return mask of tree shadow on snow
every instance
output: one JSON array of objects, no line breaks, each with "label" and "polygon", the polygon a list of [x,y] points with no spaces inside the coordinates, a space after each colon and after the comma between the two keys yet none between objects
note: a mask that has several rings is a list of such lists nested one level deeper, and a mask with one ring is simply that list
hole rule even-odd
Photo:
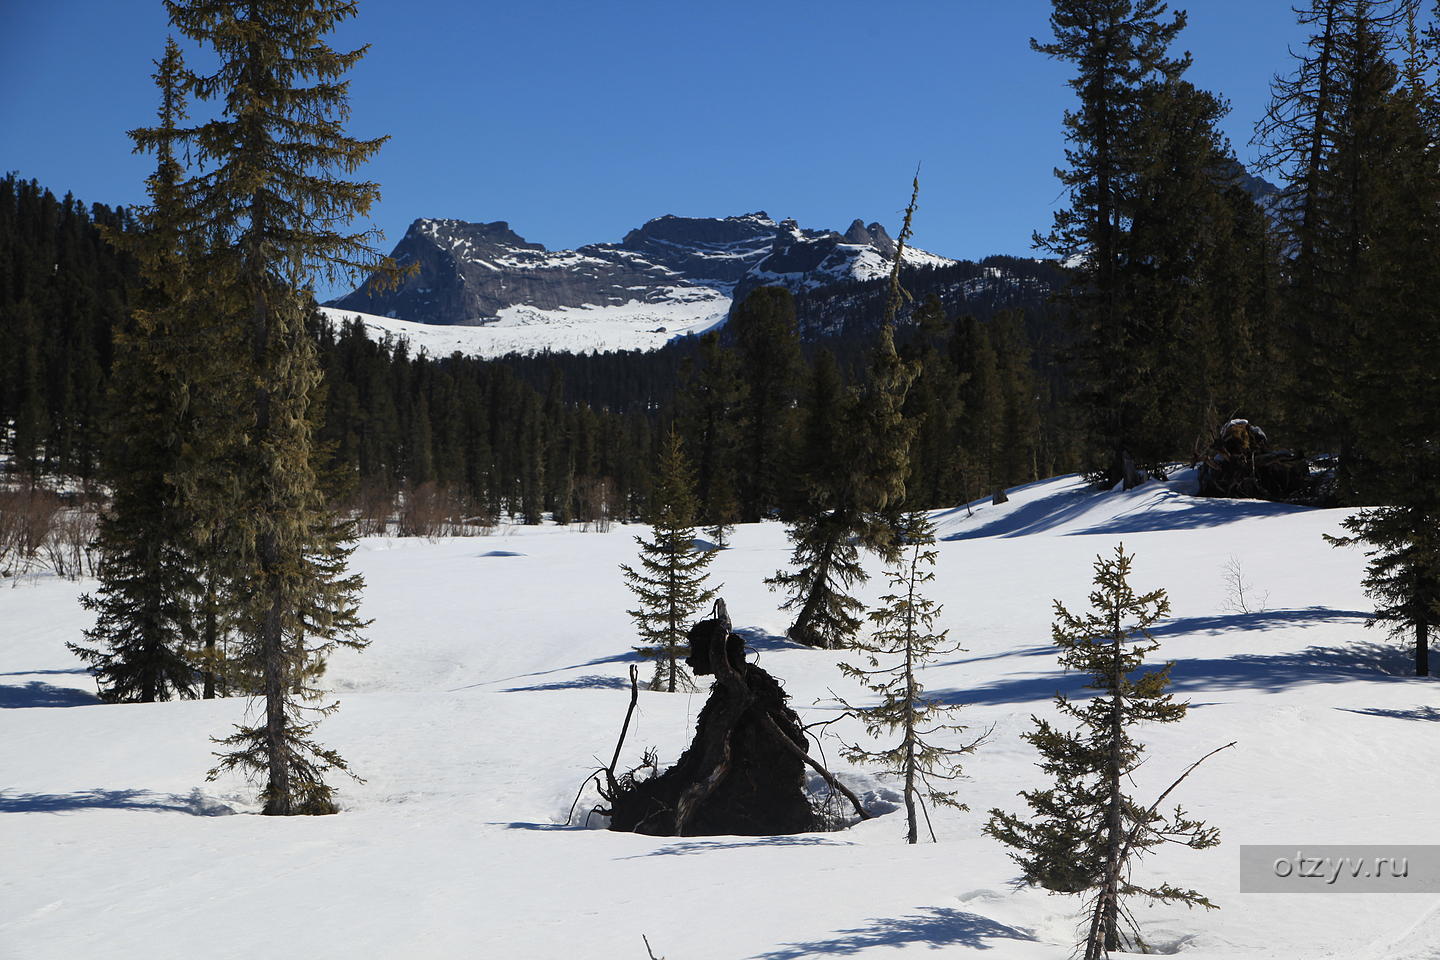
[{"label": "tree shadow on snow", "polygon": [[64,813],[87,809],[121,809],[184,813],[195,816],[225,816],[235,814],[235,810],[226,804],[205,797],[197,787],[187,796],[157,793],[141,789],[108,790],[99,788],[68,794],[23,794],[0,790],[0,813]]},{"label": "tree shadow on snow", "polygon": [[[452,693],[536,677],[541,677],[608,665],[653,662],[632,649],[576,664],[465,685],[447,690]],[[507,688],[501,692],[511,692],[580,689],[628,689],[628,679],[593,675],[587,675],[569,680]],[[790,649],[809,649],[784,637],[776,636],[756,627],[740,627],[733,631],[745,639],[748,649],[757,652]]]},{"label": "tree shadow on snow", "polygon": [[73,668],[38,670],[25,670],[0,673],[0,677],[21,676],[75,675],[81,675],[90,672],[84,667],[77,667]]},{"label": "tree shadow on snow", "polygon": [[637,663],[645,659],[634,650],[628,650],[613,655],[597,658],[578,664],[510,676],[488,681],[483,681],[449,689],[445,692],[460,692],[510,681],[521,680],[532,677],[548,676],[569,671],[612,664]]},{"label": "tree shadow on snow", "polygon": [[1153,635],[1160,637],[1194,634],[1217,635],[1233,631],[1267,631],[1277,629],[1349,622],[1360,625],[1370,620],[1370,614],[1362,611],[1341,610],[1320,606],[1282,609],[1198,617],[1180,617],[1168,619],[1150,630]]},{"label": "tree shadow on snow", "polygon": [[875,947],[897,947],[922,943],[933,949],[946,946],[961,946],[976,949],[993,949],[996,940],[1037,941],[1032,934],[979,915],[950,908],[929,907],[911,916],[870,920],[868,926],[842,930],[830,939],[788,944],[779,949],[754,956],[750,960],[791,960],[822,955],[844,956],[857,954]]},{"label": "tree shadow on snow", "polygon": [[624,860],[661,856],[686,856],[726,849],[807,846],[854,846],[854,842],[804,835],[778,835],[745,839],[688,840],[671,843],[647,853],[618,858]]},{"label": "tree shadow on snow", "polygon": [[1015,657],[1029,657],[1043,655],[1056,656],[1057,648],[1052,644],[1045,644],[1030,647],[999,651],[987,654],[957,659],[934,664],[928,668],[959,666],[981,662],[991,661]]},{"label": "tree shadow on snow", "polygon": [[1312,509],[1301,506],[1262,501],[1203,498],[1185,495],[1156,484],[1150,497],[1138,498],[1130,509],[1118,515],[1109,515],[1116,504],[1109,492],[1083,488],[1068,488],[1006,510],[974,527],[943,536],[943,540],[963,540],[993,537],[1012,538],[1047,532],[1069,524],[1082,522],[1088,513],[1097,512],[1101,515],[1095,524],[1068,531],[1067,535],[1118,534],[1136,532],[1213,527],[1257,518],[1291,514]]},{"label": "tree shadow on snow", "polygon": [[629,689],[629,677],[620,677],[596,675],[586,675],[572,679],[532,685],[506,688],[500,692],[526,692],[557,691],[581,689]]},{"label": "tree shadow on snow", "polygon": [[1406,710],[1398,709],[1372,708],[1346,708],[1340,707],[1336,709],[1357,714],[1396,719],[1427,721],[1440,721],[1440,710],[1433,706],[1423,705]]},{"label": "tree shadow on snow", "polygon": [[771,634],[761,628],[755,627],[735,627],[732,632],[742,637],[748,650],[756,652],[770,652],[782,650],[811,649],[784,636]]},{"label": "tree shadow on snow", "polygon": [[0,685],[0,709],[47,707],[70,707],[94,705],[101,702],[95,694],[76,688],[60,687],[36,680],[22,685]]},{"label": "tree shadow on snow", "polygon": [[[1180,695],[1245,690],[1275,693],[1308,685],[1341,683],[1359,680],[1405,682],[1415,679],[1411,674],[1413,666],[1407,653],[1391,644],[1359,642],[1341,646],[1311,646],[1299,651],[1274,654],[1239,654],[1229,657],[1176,657],[1170,690]],[[1090,696],[1086,675],[1063,672],[1057,665],[1055,670],[1024,675],[981,686],[930,691],[935,698],[947,704],[1003,705],[1050,700],[1058,691],[1076,699]]]}]

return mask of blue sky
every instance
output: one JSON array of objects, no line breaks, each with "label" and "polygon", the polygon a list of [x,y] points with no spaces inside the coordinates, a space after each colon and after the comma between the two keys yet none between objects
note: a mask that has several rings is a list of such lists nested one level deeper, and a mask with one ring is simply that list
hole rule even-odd
[{"label": "blue sky", "polygon": [[[1029,253],[1029,237],[1063,200],[1051,170],[1062,161],[1061,113],[1070,104],[1066,67],[1028,50],[1029,36],[1048,37],[1049,3],[1042,0],[679,2],[417,2],[361,0],[360,15],[335,35],[335,45],[373,45],[352,75],[352,135],[393,137],[365,173],[382,184],[384,196],[373,217],[391,247],[416,216],[507,221],[525,238],[557,248],[618,238],[658,214],[720,216],[762,209],[812,227],[845,228],[853,218],[883,221],[894,234],[916,163],[922,164],[916,243],[951,257]],[[129,203],[140,200],[151,160],[132,155],[124,130],[151,122],[156,102],[150,75],[168,29],[159,0],[57,0],[25,4],[4,0],[0,28],[0,167],[90,202]],[[1190,80],[1231,100],[1234,110],[1224,125],[1243,161],[1273,73],[1290,70],[1286,47],[1303,39],[1285,0],[1203,0],[1189,4],[1190,24],[1178,44],[1195,55]]]}]

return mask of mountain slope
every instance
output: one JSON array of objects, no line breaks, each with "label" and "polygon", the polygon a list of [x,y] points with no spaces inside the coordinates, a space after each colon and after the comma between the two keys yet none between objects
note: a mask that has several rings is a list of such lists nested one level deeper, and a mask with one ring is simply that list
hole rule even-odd
[{"label": "mountain slope", "polygon": [[[487,356],[517,352],[654,348],[675,337],[706,330],[724,322],[734,299],[761,285],[782,285],[804,293],[839,283],[874,280],[889,274],[897,247],[880,224],[855,221],[845,233],[803,229],[791,219],[776,223],[764,211],[720,219],[663,216],[629,232],[620,243],[589,244],[573,250],[551,251],[516,234],[506,222],[485,223],[424,219],[413,222],[391,256],[415,271],[396,289],[381,289],[374,279],[328,305],[333,317],[360,316],[372,329],[405,336],[433,351],[454,349]],[[916,268],[945,267],[955,262],[921,250],[906,250],[906,264]],[[480,334],[423,330],[418,325],[481,328]]]}]

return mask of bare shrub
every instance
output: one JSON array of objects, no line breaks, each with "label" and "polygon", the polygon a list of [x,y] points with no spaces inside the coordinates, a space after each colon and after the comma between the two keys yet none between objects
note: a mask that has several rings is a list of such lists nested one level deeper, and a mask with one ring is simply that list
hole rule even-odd
[{"label": "bare shrub", "polygon": [[396,495],[387,485],[373,481],[364,482],[352,497],[346,513],[353,518],[357,536],[382,536],[386,534],[394,516]]},{"label": "bare shrub", "polygon": [[42,563],[60,577],[73,580],[94,572],[98,526],[98,518],[93,509],[81,506],[70,506],[53,514],[51,526],[40,546],[39,553]]},{"label": "bare shrub", "polygon": [[1258,593],[1253,584],[1246,578],[1238,557],[1231,555],[1222,569],[1222,581],[1225,591],[1225,597],[1221,608],[1228,612],[1245,615],[1266,612],[1269,593]]},{"label": "bare shrub", "polygon": [[610,528],[616,505],[615,485],[611,478],[586,476],[577,479],[575,484],[576,498],[576,507],[574,519],[582,524],[582,531],[607,532]]},{"label": "bare shrub", "polygon": [[0,574],[15,575],[26,573],[46,560],[42,555],[63,505],[61,497],[52,491],[32,485],[21,488],[0,490]]}]

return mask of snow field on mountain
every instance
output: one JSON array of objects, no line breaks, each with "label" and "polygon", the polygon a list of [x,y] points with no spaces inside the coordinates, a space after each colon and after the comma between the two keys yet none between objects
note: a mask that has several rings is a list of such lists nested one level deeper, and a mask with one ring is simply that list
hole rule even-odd
[{"label": "snow field on mountain", "polygon": [[[1239,844],[1438,843],[1435,682],[1406,676],[1407,652],[1362,625],[1371,606],[1358,587],[1364,555],[1324,544],[1344,512],[1189,498],[1183,480],[1124,493],[1091,493],[1067,478],[1018,489],[1007,504],[937,511],[940,559],[932,595],[945,604],[941,622],[966,648],[924,671],[929,691],[969,705],[962,718],[991,737],[969,760],[959,791],[970,812],[932,811],[939,844],[906,845],[899,811],[842,832],[788,837],[652,838],[563,825],[582,779],[611,754],[628,699],[625,677],[635,637],[616,564],[634,561],[636,526],[601,532],[504,526],[487,538],[362,541],[352,563],[365,577],[370,650],[336,654],[325,677],[343,708],[320,726],[319,740],[340,750],[366,782],[340,784],[340,816],[281,820],[255,816],[254,789],[235,777],[206,783],[212,737],[247,715],[244,701],[97,705],[89,677],[64,647],[90,622],[75,597],[92,586],[42,578],[0,585],[0,852],[0,958],[375,957],[644,958],[642,935],[667,960],[972,955],[997,960],[1067,957],[1075,936],[1077,900],[1010,886],[1016,872],[1001,846],[980,833],[988,809],[1022,810],[1016,792],[1043,782],[1025,733],[1057,689],[1080,694],[1084,678],[1060,672],[1049,637],[1053,599],[1084,610],[1095,557],[1121,542],[1136,555],[1133,586],[1169,590],[1173,616],[1156,631],[1191,714],[1179,724],[1139,731],[1151,758],[1135,774],[1134,794],[1148,800],[1208,749],[1239,741],[1195,771],[1174,798],[1221,831],[1221,846],[1204,852],[1165,848],[1141,863],[1138,879],[1169,879],[1211,895],[1221,911],[1141,906],[1136,912],[1156,949],[1192,958],[1419,960],[1438,955],[1440,895],[1239,894]],[[806,723],[835,715],[831,694],[858,695],[834,667],[847,654],[800,649],[779,638],[790,619],[761,581],[789,560],[782,526],[743,525],[710,569],[754,658],[785,684]],[[649,745],[668,763],[686,746],[704,695],[644,693],[624,754],[633,763]],[[1256,591],[1250,614],[1225,610],[1224,569],[1233,556]],[[897,786],[841,763],[833,738],[825,757],[855,789],[882,800]],[[880,566],[872,563],[867,603],[884,591]],[[847,720],[831,728],[852,741],[864,733]]]},{"label": "snow field on mountain", "polygon": [[446,357],[455,352],[488,359],[512,353],[529,354],[548,352],[582,353],[658,349],[674,338],[700,334],[724,324],[731,300],[714,290],[711,295],[697,296],[693,287],[685,289],[690,298],[654,304],[632,300],[624,304],[558,308],[550,311],[522,305],[505,308],[497,321],[478,326],[428,324],[326,307],[320,309],[337,324],[358,317],[375,340],[390,336],[409,342],[412,353],[423,350],[432,357]]}]

